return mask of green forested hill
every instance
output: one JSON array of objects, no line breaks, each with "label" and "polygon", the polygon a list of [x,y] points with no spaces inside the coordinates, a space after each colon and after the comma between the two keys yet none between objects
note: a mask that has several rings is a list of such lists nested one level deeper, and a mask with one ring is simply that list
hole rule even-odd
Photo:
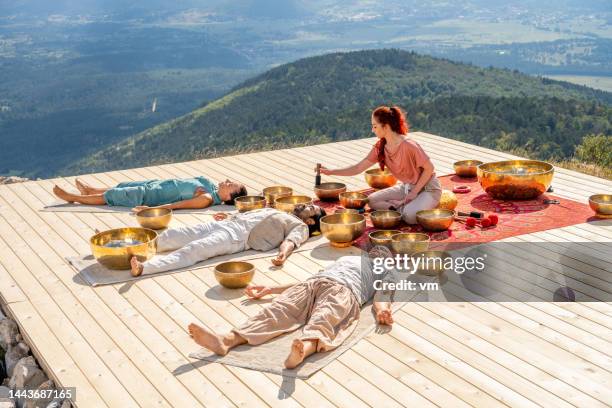
[{"label": "green forested hill", "polygon": [[69,173],[115,169],[222,155],[232,152],[261,150],[358,138],[370,136],[370,111],[380,104],[398,104],[407,111],[412,130],[420,130],[503,150],[521,149],[532,156],[547,159],[560,159],[572,156],[575,148],[586,134],[612,134],[612,94],[570,84],[524,75],[515,71],[482,68],[397,50],[375,50],[332,54],[304,59],[275,68],[242,84],[226,95],[184,116],[150,129],[86,158],[62,172]]}]

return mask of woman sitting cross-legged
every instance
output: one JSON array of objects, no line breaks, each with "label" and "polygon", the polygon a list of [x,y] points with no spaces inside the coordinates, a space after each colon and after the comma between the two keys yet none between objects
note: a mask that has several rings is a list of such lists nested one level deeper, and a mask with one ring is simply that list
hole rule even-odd
[{"label": "woman sitting cross-legged", "polygon": [[151,207],[158,208],[183,209],[199,209],[223,203],[233,205],[235,198],[247,195],[247,190],[243,184],[227,180],[221,182],[217,185],[207,178],[199,176],[193,178],[137,181],[133,182],[123,182],[112,188],[98,188],[90,186],[78,179],[74,182],[81,195],[69,193],[56,185],[53,190],[54,194],[62,200],[88,205],[99,205],[120,206],[132,208],[136,211]]},{"label": "woman sitting cross-legged", "polygon": [[226,334],[218,334],[193,323],[189,325],[189,333],[197,344],[219,355],[225,355],[232,348],[242,344],[258,345],[278,336],[302,327],[300,335],[293,342],[285,362],[285,368],[293,368],[300,364],[305,358],[317,352],[330,351],[340,346],[350,335],[359,319],[361,306],[374,297],[373,310],[379,324],[392,325],[391,292],[375,291],[374,281],[380,279],[385,280],[390,274],[375,274],[371,258],[392,256],[389,250],[383,247],[374,247],[369,256],[344,256],[304,282],[292,285],[272,287],[262,286],[250,286],[245,289],[245,293],[249,298],[258,299],[269,294],[277,294],[273,301],[241,325]]}]

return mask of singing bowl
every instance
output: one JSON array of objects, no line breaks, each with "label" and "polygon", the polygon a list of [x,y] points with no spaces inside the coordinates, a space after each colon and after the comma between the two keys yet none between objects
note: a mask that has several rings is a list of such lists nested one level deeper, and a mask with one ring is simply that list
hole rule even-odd
[{"label": "singing bowl", "polygon": [[231,289],[244,288],[250,283],[253,278],[255,272],[255,268],[253,264],[247,262],[235,261],[230,262],[219,263],[214,269],[215,277],[219,284],[227,288]]},{"label": "singing bowl", "polygon": [[364,173],[366,181],[370,187],[377,189],[382,189],[390,187],[396,184],[397,180],[388,170],[370,169]]},{"label": "singing bowl", "polygon": [[454,220],[455,212],[451,210],[443,209],[433,209],[429,210],[425,210],[417,211],[416,216],[417,221],[425,230],[430,231],[442,231],[446,230],[450,227]]},{"label": "singing bowl", "polygon": [[262,194],[265,198],[268,204],[273,207],[276,199],[281,197],[290,196],[293,194],[293,189],[289,187],[283,186],[270,186],[272,187],[267,187],[263,189]]},{"label": "singing bowl", "polygon": [[360,214],[342,213],[324,216],[320,220],[320,226],[321,232],[330,242],[333,247],[347,247],[351,245],[353,241],[362,235],[366,227],[366,223],[365,216]]},{"label": "singing bowl", "polygon": [[552,165],[546,162],[530,160],[513,160],[487,163],[478,166],[478,179],[484,191],[492,197],[496,199],[505,200],[527,200],[535,198],[544,193],[549,187],[552,181],[554,173],[554,169]]},{"label": "singing bowl", "polygon": [[[135,256],[139,261],[143,262],[149,259],[155,255],[157,248],[157,234],[154,230],[150,229],[135,227],[113,229],[97,233],[90,238],[90,245],[92,253],[99,263],[110,269],[117,270],[130,269],[130,259]],[[107,245],[123,245],[121,246],[105,246]]]},{"label": "singing bowl", "polygon": [[378,210],[371,213],[370,216],[374,227],[380,229],[391,229],[396,227],[400,224],[401,220],[401,215],[398,211],[390,210]]},{"label": "singing bowl", "polygon": [[393,235],[402,233],[398,230],[380,230],[374,231],[369,233],[368,238],[369,236],[370,241],[374,246],[381,245],[391,249],[391,240]]},{"label": "singing bowl", "polygon": [[339,200],[342,206],[348,209],[360,209],[364,208],[368,200],[367,196],[365,194],[358,192],[344,192],[339,194]]},{"label": "singing bowl", "polygon": [[144,209],[137,212],[136,215],[137,222],[144,228],[152,229],[156,230],[166,228],[170,222],[172,217],[172,210],[165,208],[147,208],[149,209]]},{"label": "singing bowl", "polygon": [[344,213],[359,214],[359,210],[355,209],[345,208],[340,208],[335,211],[335,214]]},{"label": "singing bowl", "polygon": [[264,208],[266,205],[266,200],[264,196],[242,196],[235,199],[234,201],[236,208],[239,212],[243,212]]},{"label": "singing bowl", "polygon": [[422,258],[417,267],[417,272],[424,275],[431,276],[441,275],[446,270],[445,265],[447,259],[452,257],[448,252],[432,250],[427,250],[421,252],[415,253],[411,256],[416,262],[416,258]]},{"label": "singing bowl", "polygon": [[477,169],[479,165],[483,164],[483,161],[473,160],[464,160],[462,161],[458,161],[454,163],[455,174],[460,177],[467,178],[472,178],[477,176]]},{"label": "singing bowl", "polygon": [[339,194],[345,192],[347,188],[344,183],[332,182],[326,182],[314,187],[314,193],[320,200],[325,201],[339,201]]},{"label": "singing bowl", "polygon": [[391,237],[391,247],[396,253],[409,254],[428,250],[430,238],[426,233],[401,233],[395,234]]},{"label": "singing bowl", "polygon": [[593,211],[595,211],[597,217],[604,218],[612,218],[612,194],[596,194],[589,197],[589,205]]},{"label": "singing bowl", "polygon": [[281,197],[276,199],[275,204],[276,209],[290,213],[294,211],[296,205],[301,204],[312,204],[312,198],[307,196],[299,195],[292,195],[288,196]]},{"label": "singing bowl", "polygon": [[458,200],[456,194],[449,190],[443,190],[441,196],[439,203],[437,207],[437,208],[441,209],[454,210],[458,204]]}]

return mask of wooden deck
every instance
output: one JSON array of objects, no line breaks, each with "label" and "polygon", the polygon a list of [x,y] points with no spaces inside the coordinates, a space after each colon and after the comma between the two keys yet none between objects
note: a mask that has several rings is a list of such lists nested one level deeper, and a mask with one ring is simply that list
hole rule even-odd
[{"label": "wooden deck", "polygon": [[[79,279],[63,257],[89,253],[88,239],[94,231],[135,224],[134,218],[126,214],[54,213],[37,211],[52,200],[53,183],[73,183],[70,178],[0,186],[0,295],[23,330],[34,353],[58,385],[77,387],[76,405],[80,407],[235,406],[329,407],[390,406],[504,406],[591,407],[612,405],[612,303],[597,302],[579,303],[462,302],[409,304],[396,314],[397,322],[389,334],[372,334],[308,380],[292,380],[271,374],[191,360],[187,355],[196,349],[185,328],[194,321],[223,332],[257,311],[260,305],[241,305],[239,296],[219,289],[209,269],[145,279],[133,283],[92,288]],[[88,175],[82,178],[93,184],[111,186],[121,181],[151,178],[181,177],[204,174],[218,180],[227,177],[244,182],[252,192],[273,184],[289,184],[299,193],[312,194],[314,164],[318,161],[333,167],[347,165],[366,155],[374,139],[361,140]],[[571,268],[574,280],[586,294],[611,293],[612,221],[603,221],[515,237],[511,240],[535,242],[594,242],[569,255],[560,249],[537,252],[538,264],[543,294],[549,295],[557,273]],[[412,133],[434,160],[438,175],[452,173],[452,162],[462,159],[502,160],[513,156],[432,135]],[[301,281],[341,255],[358,249],[330,250],[315,257],[306,252],[294,254],[282,271],[268,270],[268,259],[256,260],[256,282],[269,284]],[[585,202],[590,194],[612,191],[612,182],[557,168],[554,182],[555,194]],[[521,289],[520,275],[508,279],[504,300],[512,301]],[[209,216],[177,215],[173,220],[174,225],[197,223]],[[352,189],[366,188],[363,176],[340,179]],[[516,253],[515,259],[530,263],[535,255]],[[470,300],[459,288],[452,296]],[[509,261],[508,270],[518,270]]]}]

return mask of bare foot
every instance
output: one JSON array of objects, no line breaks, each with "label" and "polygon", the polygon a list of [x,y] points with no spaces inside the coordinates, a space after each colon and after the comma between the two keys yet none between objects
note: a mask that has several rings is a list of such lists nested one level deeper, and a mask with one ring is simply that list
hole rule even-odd
[{"label": "bare foot", "polygon": [[134,256],[130,259],[131,271],[132,276],[137,277],[141,275],[143,271],[143,265],[140,261],[139,263],[138,259]]},{"label": "bare foot", "polygon": [[294,368],[304,361],[305,355],[304,343],[298,339],[294,339],[292,345],[291,350],[287,358],[284,363],[286,368],[290,369]]},{"label": "bare foot", "polygon": [[77,178],[76,180],[75,178],[75,185],[79,191],[82,195],[89,195],[91,190],[89,186]]},{"label": "bare foot", "polygon": [[57,197],[70,203],[74,203],[73,195],[67,192],[58,186],[56,184],[53,189],[53,192]]},{"label": "bare foot", "polygon": [[191,323],[188,327],[190,335],[194,340],[197,344],[213,352],[218,355],[226,355],[230,348],[223,343],[223,337],[212,332],[211,332],[204,328],[193,323]]}]

